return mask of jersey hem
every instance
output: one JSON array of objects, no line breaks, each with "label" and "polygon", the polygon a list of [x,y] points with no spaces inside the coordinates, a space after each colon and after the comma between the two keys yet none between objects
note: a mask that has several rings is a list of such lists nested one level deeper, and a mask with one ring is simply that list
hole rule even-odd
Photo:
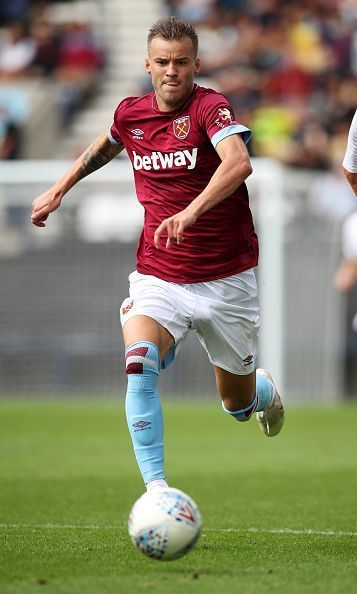
[{"label": "jersey hem", "polygon": [[229,272],[212,275],[201,277],[198,279],[194,279],[187,277],[172,277],[164,275],[160,275],[160,276],[156,273],[138,265],[136,267],[137,272],[144,275],[153,276],[164,281],[182,284],[195,284],[203,282],[206,282],[223,279],[248,270],[257,266],[258,262],[259,261],[255,260],[248,265],[235,268]]}]

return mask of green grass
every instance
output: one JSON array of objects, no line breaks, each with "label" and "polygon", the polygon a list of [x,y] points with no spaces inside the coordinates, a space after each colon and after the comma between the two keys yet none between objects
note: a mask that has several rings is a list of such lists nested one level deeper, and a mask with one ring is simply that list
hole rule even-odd
[{"label": "green grass", "polygon": [[166,594],[186,593],[219,594],[224,592],[242,594],[350,594],[357,589],[356,537],[356,448],[357,406],[288,410],[286,426],[279,437],[269,440],[261,434],[255,421],[240,425],[222,413],[218,404],[164,404],[166,424],[166,466],[170,483],[188,492],[198,503],[204,519],[203,533],[196,548],[181,560],[166,562],[150,560],[139,554],[130,543],[126,528],[128,511],[143,489],[131,448],[121,403],[38,401],[0,401],[0,594],[128,594],[147,592]]}]

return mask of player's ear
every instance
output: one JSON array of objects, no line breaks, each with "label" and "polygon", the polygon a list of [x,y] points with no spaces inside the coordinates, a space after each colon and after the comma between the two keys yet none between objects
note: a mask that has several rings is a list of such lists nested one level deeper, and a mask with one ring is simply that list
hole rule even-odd
[{"label": "player's ear", "polygon": [[200,60],[201,59],[197,58],[195,60],[195,65],[194,74],[198,74],[200,70],[201,64]]},{"label": "player's ear", "polygon": [[147,73],[151,74],[151,71],[149,58],[146,58],[145,61],[145,68],[147,72]]}]

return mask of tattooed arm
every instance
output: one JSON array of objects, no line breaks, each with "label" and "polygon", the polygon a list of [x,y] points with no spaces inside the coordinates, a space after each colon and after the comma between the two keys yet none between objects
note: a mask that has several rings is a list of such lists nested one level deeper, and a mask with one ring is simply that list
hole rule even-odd
[{"label": "tattooed arm", "polygon": [[63,197],[75,184],[88,175],[108,163],[118,154],[124,149],[123,145],[113,145],[109,140],[106,131],[94,141],[74,163],[64,176],[55,183],[54,186],[36,198],[33,202],[31,220],[33,224],[39,227],[44,227],[49,214],[59,208]]}]

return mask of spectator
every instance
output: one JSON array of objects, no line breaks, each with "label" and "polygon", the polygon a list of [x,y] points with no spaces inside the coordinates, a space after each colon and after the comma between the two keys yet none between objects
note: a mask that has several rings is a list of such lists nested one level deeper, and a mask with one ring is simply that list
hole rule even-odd
[{"label": "spectator", "polygon": [[19,130],[13,123],[4,121],[0,119],[0,160],[10,160],[18,158],[19,154]]},{"label": "spectator", "polygon": [[100,71],[103,65],[103,52],[96,42],[89,24],[85,22],[74,21],[66,24],[59,45],[58,58],[58,62],[56,70],[56,77],[59,84],[59,102],[62,107],[64,124],[67,125],[71,120],[74,113],[83,102],[88,98],[95,88],[97,84]]},{"label": "spectator", "polygon": [[297,116],[293,109],[286,105],[265,100],[260,103],[256,110],[252,111],[251,124],[254,131],[254,142],[253,149],[255,154],[267,157],[273,157],[284,160],[291,160],[293,154],[291,138],[294,132],[297,130],[298,122]]},{"label": "spectator", "polygon": [[98,80],[103,66],[103,48],[99,46],[88,18],[88,11],[79,10],[73,14],[71,3],[57,11],[56,0],[52,2],[37,0],[1,0],[0,13],[0,98],[0,159],[16,158],[21,155],[21,146],[22,128],[24,124],[24,109],[19,117],[19,106],[27,103],[29,94],[34,85],[28,84],[35,80],[37,85],[39,78],[52,79],[54,84],[48,86],[49,90],[54,88],[63,124],[68,126],[74,113],[96,92]]},{"label": "spectator", "polygon": [[10,24],[4,29],[2,39],[0,42],[0,80],[14,80],[26,76],[28,73],[33,59],[35,55],[35,43],[27,34],[25,25],[22,22],[18,21]]},{"label": "spectator", "polygon": [[25,96],[16,86],[8,85],[4,86],[0,86],[0,160],[17,159],[21,154],[21,128],[27,115],[27,106]]},{"label": "spectator", "polygon": [[32,0],[1,0],[0,5],[0,26],[16,21],[20,21],[24,16],[24,15],[28,14],[32,4]]},{"label": "spectator", "polygon": [[177,0],[175,1],[169,1],[168,4],[172,11],[177,16],[183,19],[194,23],[199,22],[203,20],[209,16],[212,7],[214,3],[214,0]]},{"label": "spectator", "polygon": [[32,62],[32,74],[39,76],[50,76],[54,74],[54,72],[58,65],[59,53],[59,37],[56,33],[52,24],[45,18],[40,18],[34,22],[31,29],[31,33],[35,46],[35,51],[34,58]]}]

